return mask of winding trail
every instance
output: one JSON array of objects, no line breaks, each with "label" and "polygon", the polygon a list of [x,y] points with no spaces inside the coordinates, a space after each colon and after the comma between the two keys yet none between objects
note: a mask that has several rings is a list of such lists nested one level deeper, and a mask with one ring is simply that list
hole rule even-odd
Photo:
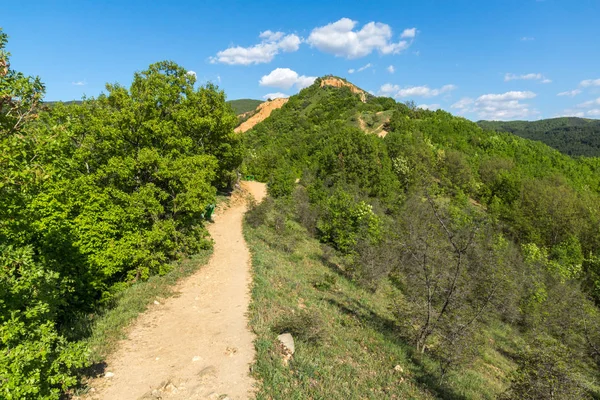
[{"label": "winding trail", "polygon": [[[209,263],[191,276],[181,281],[176,288],[178,295],[165,300],[163,304],[155,304],[137,319],[129,331],[128,338],[122,342],[117,350],[107,361],[107,376],[90,381],[91,390],[85,398],[97,400],[178,399],[245,399],[253,397],[253,381],[249,374],[249,368],[254,359],[253,335],[248,328],[247,312],[250,300],[250,254],[242,234],[242,219],[246,210],[246,203],[242,194],[233,197],[229,208],[217,212],[209,229],[214,242],[214,251]],[[242,182],[243,192],[249,192],[260,202],[266,195],[265,185],[257,182]]]}]

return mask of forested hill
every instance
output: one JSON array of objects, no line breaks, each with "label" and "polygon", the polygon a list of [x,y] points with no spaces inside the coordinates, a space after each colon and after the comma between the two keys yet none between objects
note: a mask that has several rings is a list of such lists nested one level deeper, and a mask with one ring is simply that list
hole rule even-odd
[{"label": "forested hill", "polygon": [[590,156],[595,157],[600,156],[600,120],[588,119],[572,117],[563,117],[536,121],[478,121],[477,124],[485,129],[504,132],[509,132],[521,137],[542,142],[556,149],[565,154],[573,156]]},{"label": "forested hill", "polygon": [[[262,373],[264,396],[277,398],[278,382],[285,381],[299,398],[340,398],[345,392],[342,380],[381,398],[440,398],[579,399],[600,396],[596,379],[600,371],[600,314],[596,304],[600,303],[600,159],[583,157],[574,159],[542,143],[506,133],[485,130],[472,122],[440,110],[424,110],[383,97],[362,98],[348,87],[322,86],[319,79],[242,136],[248,152],[242,166],[243,172],[268,182],[269,195],[275,200],[260,207],[251,221],[256,236],[265,238],[265,245],[288,261],[275,262],[256,279],[270,279],[262,315],[298,314],[296,319],[261,318],[260,344],[282,326],[301,335],[302,357],[290,367]],[[331,274],[302,281],[300,271],[293,280],[275,275],[291,262],[297,270],[314,261]],[[402,359],[397,370],[411,371],[402,375],[408,386],[394,384],[394,363],[377,368],[367,365],[380,363],[376,360]],[[304,254],[298,248],[309,236],[323,245],[322,256]],[[260,370],[277,356],[264,350],[259,355]],[[388,115],[381,131],[371,134],[372,128]],[[326,332],[320,341],[311,341],[315,331]],[[349,278],[355,289],[341,289]],[[317,299],[311,304],[296,305],[309,298]],[[303,376],[319,384],[303,384]],[[321,317],[334,325],[318,324]],[[351,355],[342,349],[355,349]]]},{"label": "forested hill", "polygon": [[231,106],[237,116],[238,115],[243,114],[255,110],[263,101],[259,100],[249,99],[239,99],[235,100],[230,100],[226,102]]}]

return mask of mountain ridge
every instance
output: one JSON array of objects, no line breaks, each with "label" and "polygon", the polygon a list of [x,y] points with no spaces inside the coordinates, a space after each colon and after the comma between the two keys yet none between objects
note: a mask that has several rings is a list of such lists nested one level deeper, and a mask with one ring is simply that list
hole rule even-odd
[{"label": "mountain ridge", "polygon": [[575,117],[561,117],[532,121],[523,121],[519,120],[511,121],[487,121],[483,120],[477,121],[477,124],[484,129],[507,132],[527,139],[540,141],[570,156],[586,156],[593,157],[600,156],[600,120]]}]

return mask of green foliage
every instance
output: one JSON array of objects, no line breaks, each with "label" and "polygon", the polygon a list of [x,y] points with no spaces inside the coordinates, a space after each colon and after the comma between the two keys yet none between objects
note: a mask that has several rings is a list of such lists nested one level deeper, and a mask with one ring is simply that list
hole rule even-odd
[{"label": "green foliage", "polygon": [[[346,88],[320,87],[319,81],[289,99],[286,105],[242,136],[248,151],[244,168],[265,181],[281,168],[302,172],[301,187],[284,200],[293,203],[293,217],[330,249],[322,257],[357,284],[372,291],[390,281],[396,288],[390,306],[396,316],[397,332],[437,363],[437,386],[447,387],[459,369],[482,358],[477,349],[486,347],[486,329],[494,323],[508,323],[516,333],[543,335],[563,343],[578,362],[566,366],[579,385],[598,372],[592,345],[597,338],[582,334],[581,320],[594,327],[599,319],[587,297],[591,295],[600,304],[600,232],[600,158],[570,158],[543,144],[509,134],[486,131],[469,121],[440,110],[434,112],[416,108],[414,104],[397,104],[391,99],[369,98],[364,104]],[[359,125],[372,132],[382,112],[391,116],[383,139],[356,129]],[[585,311],[572,313],[573,304],[582,305]],[[288,230],[279,230],[282,243]],[[598,391],[588,384],[587,392]],[[329,284],[317,285],[323,291]]]},{"label": "green foliage", "polygon": [[570,371],[569,365],[572,361],[568,348],[554,340],[546,338],[537,338],[529,347],[519,353],[518,358],[518,367],[511,377],[511,384],[508,390],[501,398],[506,399],[532,400],[537,399],[580,399],[589,398]]},{"label": "green foliage", "polygon": [[195,88],[195,78],[173,62],[159,62],[136,74],[129,90],[117,84],[107,84],[107,94],[70,105],[58,104],[40,113],[43,87],[38,79],[29,78],[10,69],[5,47],[7,36],[0,32],[0,397],[10,399],[58,399],[63,391],[77,382],[75,372],[89,363],[87,350],[80,340],[85,333],[75,329],[78,318],[109,304],[113,295],[134,282],[169,272],[173,261],[211,246],[202,218],[206,205],[214,203],[217,188],[232,184],[242,154],[241,142],[232,130],[238,120],[225,101],[225,94],[212,85]]},{"label": "green foliage", "polygon": [[76,369],[87,365],[87,351],[83,345],[68,342],[57,330],[55,320],[59,306],[65,302],[63,297],[70,294],[58,273],[46,270],[34,260],[33,248],[29,247],[15,249],[10,247],[0,247],[0,263],[3,267],[0,274],[0,397],[7,399],[58,399],[62,391],[78,381],[73,374]]},{"label": "green foliage", "polygon": [[357,202],[346,192],[338,189],[329,198],[325,204],[323,212],[317,224],[318,233],[319,237],[323,242],[332,244],[334,247],[343,253],[350,253],[354,248],[360,239],[375,243],[381,239],[382,231],[382,226],[381,219],[373,213],[372,206],[363,201]]},{"label": "green foliage", "polygon": [[510,121],[506,122],[498,121],[478,121],[478,125],[485,129],[503,132],[509,132],[521,137],[542,142],[554,148],[567,155],[574,156],[583,156],[596,157],[600,156],[600,121],[596,120],[572,117],[564,117],[560,118],[548,119],[534,121]]},{"label": "green foliage", "polygon": [[290,195],[293,191],[295,187],[295,182],[296,178],[292,169],[288,166],[285,165],[275,170],[274,170],[267,184],[268,194],[272,197],[276,198]]},{"label": "green foliage", "polygon": [[236,100],[232,100],[226,101],[231,107],[236,115],[238,115],[253,111],[261,104],[264,102],[260,100],[248,99],[238,99]]}]

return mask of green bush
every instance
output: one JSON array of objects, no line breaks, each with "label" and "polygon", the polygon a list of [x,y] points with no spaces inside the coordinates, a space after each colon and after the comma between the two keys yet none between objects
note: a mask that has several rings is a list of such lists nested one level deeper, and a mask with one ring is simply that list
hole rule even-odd
[{"label": "green bush", "polygon": [[337,250],[347,254],[352,251],[360,239],[375,243],[381,239],[382,231],[382,224],[380,218],[374,214],[370,205],[363,201],[356,202],[350,194],[343,190],[337,189],[325,203],[323,211],[317,224],[318,234],[321,241],[332,244]]},{"label": "green bush", "polygon": [[273,171],[267,185],[268,194],[274,198],[282,197],[291,195],[294,190],[295,186],[295,176],[292,169],[286,166],[283,166]]},{"label": "green bush", "polygon": [[82,339],[67,328],[78,324],[73,319],[92,312],[125,286],[170,271],[172,261],[212,245],[201,218],[206,206],[214,202],[217,188],[230,185],[242,154],[240,138],[232,132],[237,120],[221,91],[211,85],[195,88],[195,77],[173,62],[159,62],[136,74],[129,89],[116,84],[107,85],[107,94],[69,106],[58,104],[46,110],[40,104],[45,89],[38,78],[29,78],[11,69],[5,48],[6,36],[0,29],[0,197],[0,399],[58,399],[64,390],[76,383],[75,371],[87,365],[86,350],[77,340]]}]

